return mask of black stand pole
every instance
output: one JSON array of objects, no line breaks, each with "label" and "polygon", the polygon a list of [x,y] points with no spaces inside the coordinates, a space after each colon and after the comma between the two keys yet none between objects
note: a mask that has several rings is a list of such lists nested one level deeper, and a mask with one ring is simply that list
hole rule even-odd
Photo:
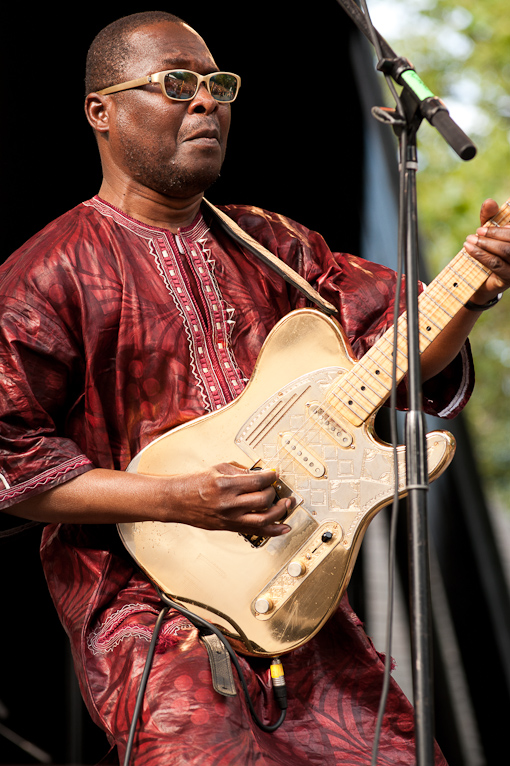
[{"label": "black stand pole", "polygon": [[416,211],[416,173],[417,167],[416,134],[412,122],[401,154],[406,153],[404,186],[407,206],[405,223],[407,235],[406,250],[406,296],[408,321],[409,407],[406,417],[406,475],[408,491],[409,559],[411,636],[413,657],[413,682],[416,729],[416,752],[417,764],[427,766],[434,763],[434,724],[431,644],[432,636],[429,602],[429,568],[427,514],[426,494],[428,487],[425,420],[421,404],[421,373],[419,351],[419,335],[418,322],[408,320],[413,314],[418,298],[417,279],[410,279],[409,274],[418,274],[418,231]]},{"label": "black stand pole", "polygon": [[[371,111],[377,119],[392,125],[399,139],[401,184],[399,219],[399,248],[405,255],[408,364],[408,412],[406,418],[406,485],[408,492],[409,551],[410,567],[410,603],[417,766],[434,766],[434,714],[433,707],[429,564],[426,493],[428,489],[425,420],[422,408],[419,336],[418,285],[418,232],[416,182],[417,160],[417,131],[424,117],[434,126],[462,159],[471,159],[477,151],[470,140],[451,119],[445,106],[422,82],[407,59],[397,56],[371,23],[365,0],[361,0],[364,13],[353,0],[337,0],[342,7],[374,46],[378,56],[377,68],[385,74],[397,105],[396,110],[375,108]],[[398,96],[389,77],[403,88]]]}]

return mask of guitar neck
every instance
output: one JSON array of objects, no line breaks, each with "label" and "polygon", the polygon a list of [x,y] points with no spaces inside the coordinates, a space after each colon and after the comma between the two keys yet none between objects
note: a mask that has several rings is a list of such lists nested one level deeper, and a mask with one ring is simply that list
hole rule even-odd
[{"label": "guitar neck", "polygon": [[[326,396],[329,406],[349,422],[357,426],[368,419],[384,402],[390,394],[394,381],[394,371],[393,356],[396,348],[396,385],[400,382],[408,370],[407,331],[407,314],[403,313],[398,319],[396,345],[394,340],[395,330],[393,325],[351,369],[332,385]],[[463,248],[455,257],[425,289],[418,298],[418,317],[420,352],[423,353],[486,280],[490,273],[489,269],[470,256]],[[510,222],[510,200],[509,199],[486,225],[491,226],[504,226]]]}]

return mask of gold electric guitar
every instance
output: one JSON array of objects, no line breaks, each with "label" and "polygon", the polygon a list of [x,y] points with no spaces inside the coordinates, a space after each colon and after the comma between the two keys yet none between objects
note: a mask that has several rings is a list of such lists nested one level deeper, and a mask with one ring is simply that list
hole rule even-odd
[{"label": "gold electric guitar", "polygon": [[[128,471],[157,476],[201,471],[221,462],[278,470],[277,492],[281,496],[293,496],[295,504],[286,521],[292,532],[272,539],[221,531],[208,531],[178,523],[140,522],[117,525],[124,545],[150,579],[177,602],[217,625],[242,653],[275,657],[301,646],[319,630],[332,613],[346,590],[366,528],[379,510],[392,501],[395,485],[394,448],[375,437],[374,418],[391,391],[395,330],[390,328],[360,361],[355,359],[338,322],[313,309],[302,309],[285,316],[267,336],[250,382],[240,396],[222,409],[185,424],[161,436],[142,450],[129,465]],[[462,250],[419,297],[420,350],[424,351],[487,278],[490,271]],[[454,438],[447,431],[434,431],[426,436],[429,480],[437,478],[451,462],[455,448]],[[398,381],[407,373],[407,329],[405,313],[398,319],[396,368]],[[397,447],[399,495],[406,495],[405,447]],[[492,225],[505,225],[510,219],[510,200],[492,221]]]}]

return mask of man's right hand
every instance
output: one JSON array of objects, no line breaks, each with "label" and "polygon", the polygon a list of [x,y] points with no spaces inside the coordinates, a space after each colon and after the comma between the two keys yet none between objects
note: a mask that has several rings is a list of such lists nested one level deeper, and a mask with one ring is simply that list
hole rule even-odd
[{"label": "man's right hand", "polygon": [[35,497],[21,502],[5,510],[10,514],[28,519],[52,523],[127,523],[137,521],[179,522],[210,530],[228,530],[250,535],[275,536],[287,533],[290,528],[283,523],[278,523],[291,508],[292,501],[287,498],[277,500],[274,486],[277,476],[273,470],[253,471],[224,463],[199,473],[157,477],[105,469],[93,469]]},{"label": "man's right hand", "polygon": [[275,503],[276,493],[273,485],[277,478],[276,472],[270,470],[250,471],[224,462],[205,472],[184,476],[169,477],[168,486],[170,496],[169,507],[174,507],[176,497],[181,519],[169,518],[164,520],[182,521],[193,526],[213,530],[228,530],[248,534],[255,534],[265,536],[276,536],[289,531],[289,526],[277,523],[291,509],[291,501],[287,499],[278,499]]}]

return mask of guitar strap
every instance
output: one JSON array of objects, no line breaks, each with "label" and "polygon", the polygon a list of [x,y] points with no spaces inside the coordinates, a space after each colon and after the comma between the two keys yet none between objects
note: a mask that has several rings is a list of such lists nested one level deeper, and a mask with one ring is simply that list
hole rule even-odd
[{"label": "guitar strap", "polygon": [[230,657],[223,642],[213,633],[200,630],[199,635],[207,650],[211,670],[213,687],[216,692],[224,696],[235,696],[237,693],[235,685]]},{"label": "guitar strap", "polygon": [[246,232],[231,218],[204,198],[204,202],[219,224],[236,242],[244,247],[270,267],[286,281],[298,289],[324,313],[330,315],[337,313],[337,309],[320,295],[305,279]]}]

